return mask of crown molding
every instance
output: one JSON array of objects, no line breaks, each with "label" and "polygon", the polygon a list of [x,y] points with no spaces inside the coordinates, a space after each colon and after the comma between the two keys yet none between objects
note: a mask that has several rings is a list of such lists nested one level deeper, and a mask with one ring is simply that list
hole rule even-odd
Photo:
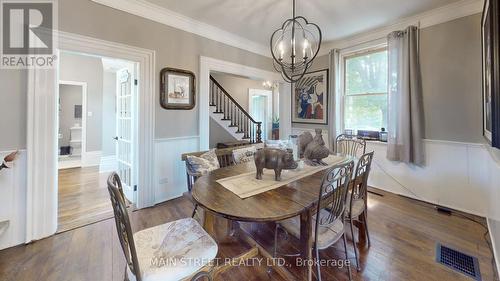
[{"label": "crown molding", "polygon": [[[90,0],[96,3],[103,5],[138,16],[166,25],[244,50],[267,57],[271,57],[268,47],[235,34],[175,12],[144,0]],[[362,32],[346,37],[328,42],[324,42],[318,55],[325,55],[333,48],[343,49],[386,37],[391,31],[403,29],[410,25],[414,25],[424,28],[481,12],[483,8],[484,0],[463,0],[419,14],[398,20],[384,26]]]},{"label": "crown molding", "polygon": [[255,42],[240,36],[226,31],[214,26],[210,25],[175,12],[155,4],[142,0],[90,0],[96,3],[138,16],[194,34],[244,50],[267,57],[272,57],[267,46]]},{"label": "crown molding", "polygon": [[386,25],[333,41],[327,42],[323,45],[319,55],[325,55],[332,49],[343,49],[379,39],[386,38],[388,34],[393,31],[403,29],[411,25],[415,25],[420,28],[424,28],[439,24],[482,12],[484,0],[463,0],[440,7],[420,14],[398,20]]}]

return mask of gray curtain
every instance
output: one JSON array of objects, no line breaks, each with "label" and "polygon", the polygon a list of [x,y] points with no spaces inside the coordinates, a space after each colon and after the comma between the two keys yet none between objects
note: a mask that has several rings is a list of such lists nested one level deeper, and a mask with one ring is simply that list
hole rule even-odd
[{"label": "gray curtain", "polygon": [[388,85],[389,89],[388,116],[388,142],[387,157],[389,160],[398,161],[419,165],[423,165],[425,161],[425,155],[423,143],[424,135],[424,123],[423,100],[421,77],[418,49],[418,27],[412,26],[405,30],[392,32],[388,37],[389,72]]},{"label": "gray curtain", "polygon": [[332,49],[329,53],[329,97],[328,101],[329,105],[329,122],[328,126],[329,136],[330,149],[335,152],[335,141],[340,127],[340,119],[342,118],[337,118],[336,113],[341,111],[339,110],[338,95],[338,77],[340,64],[339,63],[339,49]]}]

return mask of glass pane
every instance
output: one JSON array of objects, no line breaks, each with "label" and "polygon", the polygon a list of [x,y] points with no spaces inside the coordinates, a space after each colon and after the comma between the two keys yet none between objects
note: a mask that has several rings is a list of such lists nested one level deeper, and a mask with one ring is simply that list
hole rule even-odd
[{"label": "glass pane", "polygon": [[345,103],[345,129],[362,130],[369,130],[378,131],[382,128],[387,128],[387,94],[379,95],[347,96]]},{"label": "glass pane", "polygon": [[378,93],[387,93],[388,63],[388,54],[386,50],[346,59],[346,95],[355,94]]}]

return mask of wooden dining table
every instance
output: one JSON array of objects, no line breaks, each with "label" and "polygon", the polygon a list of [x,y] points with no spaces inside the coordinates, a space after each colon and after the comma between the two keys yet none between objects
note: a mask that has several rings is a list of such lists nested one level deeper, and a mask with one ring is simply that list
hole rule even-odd
[{"label": "wooden dining table", "polygon": [[[254,162],[250,162],[216,170],[199,178],[193,185],[192,196],[199,206],[205,210],[204,221],[204,228],[210,235],[215,235],[216,230],[214,225],[216,217],[228,219],[229,221],[252,222],[276,222],[300,215],[300,254],[303,261],[311,261],[313,257],[312,253],[313,247],[313,221],[312,217],[316,211],[322,177],[329,169],[323,170],[272,190],[243,199],[221,185],[217,180],[255,171],[255,166]],[[298,280],[312,280],[312,262],[307,262]],[[284,269],[280,268],[278,272],[287,279],[296,279]],[[353,157],[342,156],[338,164],[343,164],[353,160]],[[265,257],[273,258],[264,248],[259,246],[259,252]]]}]

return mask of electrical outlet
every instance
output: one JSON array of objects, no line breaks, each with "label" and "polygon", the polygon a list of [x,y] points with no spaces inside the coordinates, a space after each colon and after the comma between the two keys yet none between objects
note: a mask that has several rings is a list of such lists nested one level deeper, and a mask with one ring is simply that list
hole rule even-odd
[{"label": "electrical outlet", "polygon": [[163,178],[159,180],[159,184],[168,184],[168,178]]}]

